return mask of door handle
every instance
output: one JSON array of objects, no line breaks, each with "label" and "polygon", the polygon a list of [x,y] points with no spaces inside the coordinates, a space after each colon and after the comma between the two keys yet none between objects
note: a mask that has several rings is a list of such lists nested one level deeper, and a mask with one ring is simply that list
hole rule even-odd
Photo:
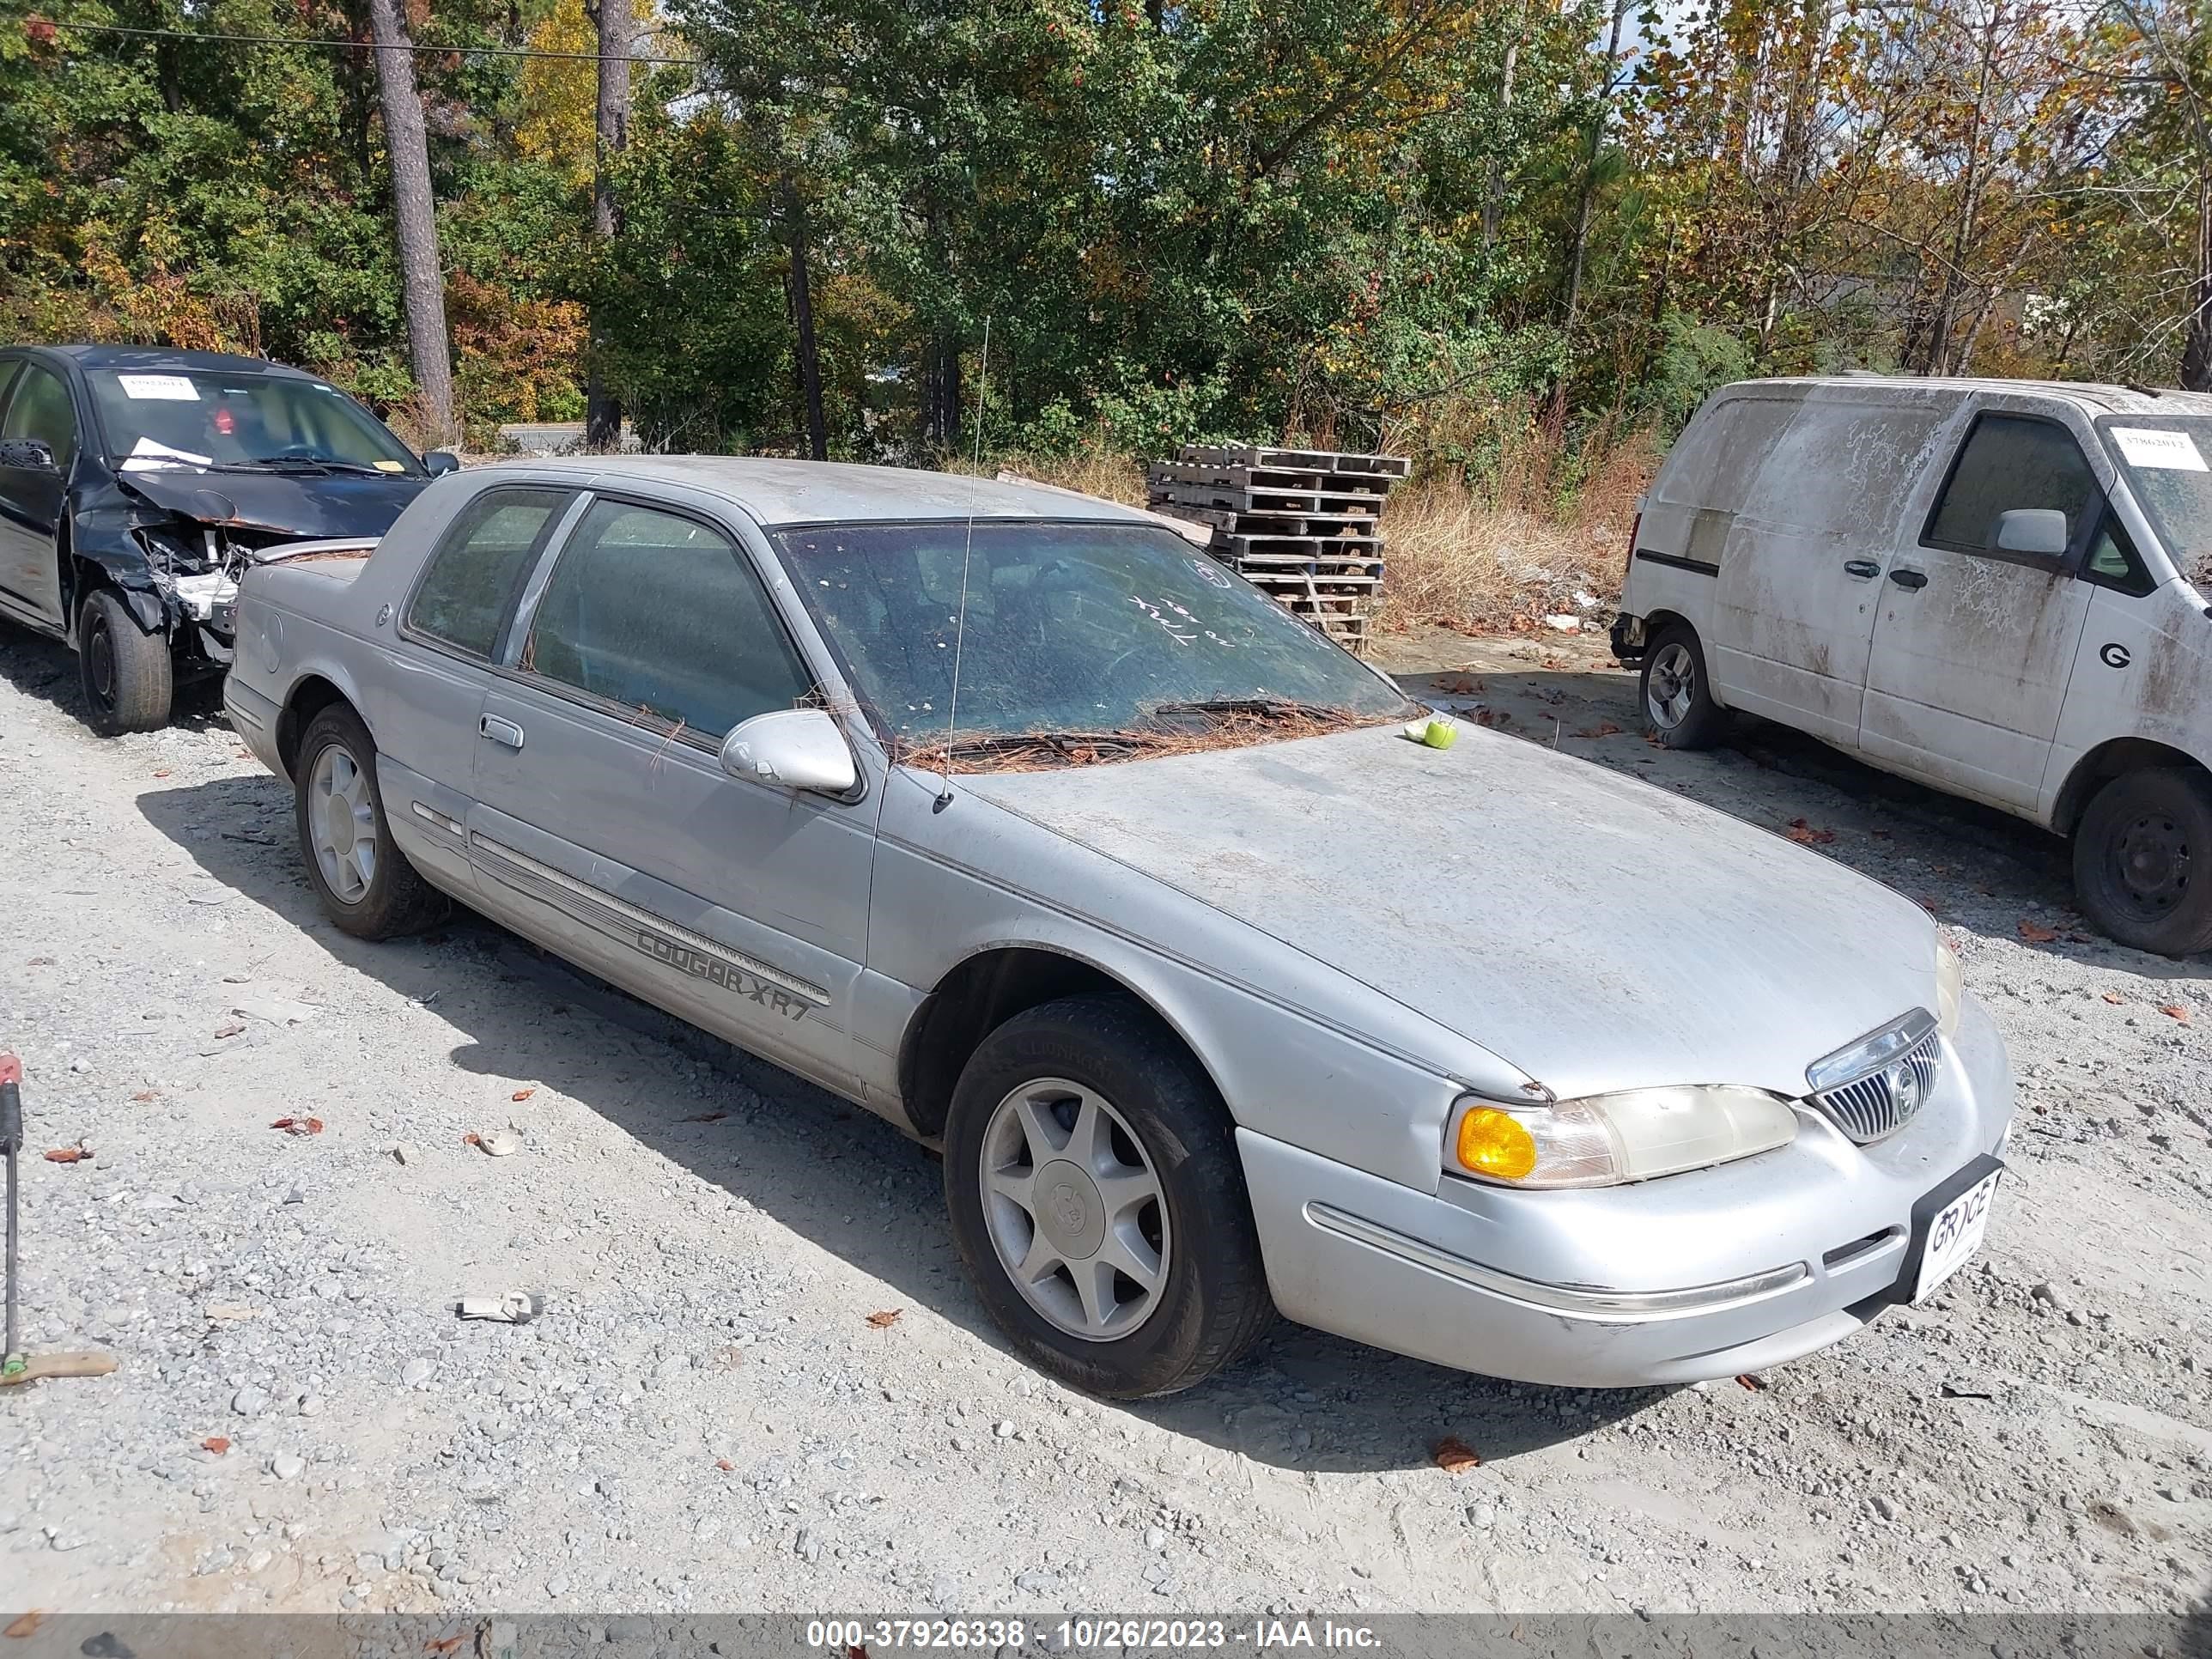
[{"label": "door handle", "polygon": [[525,736],[522,728],[514,721],[498,716],[482,714],[479,719],[479,735],[519,751],[524,746]]},{"label": "door handle", "polygon": [[1865,559],[1851,559],[1844,562],[1843,568],[1847,574],[1861,579],[1872,579],[1881,574],[1881,566],[1875,562]]},{"label": "door handle", "polygon": [[1912,590],[1918,590],[1927,586],[1929,579],[1924,572],[1910,568],[1893,568],[1888,573],[1890,580],[1899,586]]}]

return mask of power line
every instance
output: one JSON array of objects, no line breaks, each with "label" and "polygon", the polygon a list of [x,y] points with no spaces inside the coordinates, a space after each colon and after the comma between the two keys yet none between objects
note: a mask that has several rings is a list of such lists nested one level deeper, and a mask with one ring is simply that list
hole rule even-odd
[{"label": "power line", "polygon": [[105,35],[197,42],[368,51],[393,50],[429,54],[479,55],[595,63],[609,60],[625,61],[636,64],[701,66],[697,58],[562,52],[525,48],[418,44],[385,46],[373,42],[270,34],[188,31],[88,24],[33,16],[25,19],[26,34],[41,21],[54,28]]}]

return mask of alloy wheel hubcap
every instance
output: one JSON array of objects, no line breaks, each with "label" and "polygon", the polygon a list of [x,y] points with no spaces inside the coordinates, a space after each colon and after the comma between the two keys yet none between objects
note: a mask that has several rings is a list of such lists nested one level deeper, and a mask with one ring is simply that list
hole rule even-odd
[{"label": "alloy wheel hubcap", "polygon": [[1165,1288],[1171,1249],[1162,1187],[1148,1155],[1123,1116],[1097,1092],[1063,1079],[1045,1078],[1027,1082],[1007,1095],[994,1109],[982,1139],[978,1166],[987,1230],[1003,1267],[1028,1304],[1059,1330],[1084,1340],[1102,1342],[1127,1336],[1152,1316]]},{"label": "alloy wheel hubcap", "polygon": [[365,773],[344,746],[331,743],[319,753],[310,776],[307,823],[312,852],[327,887],[344,903],[362,902],[374,878],[378,850],[374,814]]},{"label": "alloy wheel hubcap", "polygon": [[1647,688],[1647,706],[1654,722],[1668,730],[1680,726],[1687,716],[1693,700],[1696,672],[1694,661],[1686,646],[1675,641],[1662,647],[1653,659]]}]

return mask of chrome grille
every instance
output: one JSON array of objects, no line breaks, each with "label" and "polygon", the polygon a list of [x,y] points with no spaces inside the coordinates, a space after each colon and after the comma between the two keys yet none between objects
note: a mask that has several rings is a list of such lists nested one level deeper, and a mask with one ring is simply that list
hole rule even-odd
[{"label": "chrome grille", "polygon": [[[1932,1091],[1941,1064],[1941,1034],[1932,1030],[1905,1052],[1885,1061],[1881,1068],[1850,1082],[1811,1095],[1812,1103],[1852,1141],[1864,1146],[1899,1130],[1915,1115]],[[1909,1102],[1899,1102],[1891,1085],[1888,1073],[1899,1064],[1910,1068],[1918,1085]]]}]

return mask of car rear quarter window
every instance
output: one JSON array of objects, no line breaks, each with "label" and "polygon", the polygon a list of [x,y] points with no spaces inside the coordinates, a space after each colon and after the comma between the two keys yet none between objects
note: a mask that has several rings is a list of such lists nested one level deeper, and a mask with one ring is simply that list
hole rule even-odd
[{"label": "car rear quarter window", "polygon": [[408,629],[475,657],[490,658],[507,609],[523,575],[570,496],[558,489],[512,488],[489,489],[464,508],[434,549],[409,605]]},{"label": "car rear quarter window", "polygon": [[2081,527],[2083,514],[2100,500],[2097,485],[2080,447],[2064,427],[2047,419],[2003,414],[1982,414],[1976,420],[1931,514],[1923,540],[1930,545],[1976,553],[1993,552],[1998,520],[2004,512],[2021,509],[2056,509],[2066,514],[2069,539]]},{"label": "car rear quarter window", "polygon": [[731,538],[702,521],[631,503],[604,499],[592,505],[564,546],[534,615],[520,668],[684,733],[717,744],[732,726],[757,714],[797,706],[812,684],[761,582]]}]

